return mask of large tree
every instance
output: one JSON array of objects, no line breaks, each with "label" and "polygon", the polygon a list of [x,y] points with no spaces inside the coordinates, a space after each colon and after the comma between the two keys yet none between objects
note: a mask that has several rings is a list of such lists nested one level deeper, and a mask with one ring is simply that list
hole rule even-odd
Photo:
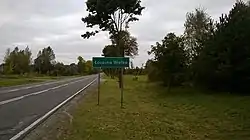
[{"label": "large tree", "polygon": [[137,15],[141,15],[141,11],[145,8],[140,5],[141,1],[139,0],[125,0],[127,1],[121,0],[88,0],[86,3],[89,14],[87,17],[83,18],[82,19],[83,22],[87,24],[87,27],[92,28],[95,26],[98,26],[100,30],[93,31],[89,32],[89,31],[85,33],[82,37],[87,38],[94,35],[100,31],[108,31],[112,35],[118,35],[119,33],[120,32],[125,30],[125,26],[126,28],[130,22],[136,21],[138,20]]},{"label": "large tree", "polygon": [[78,67],[78,72],[83,75],[84,74],[86,73],[86,68],[85,64],[86,66],[85,62],[86,63],[83,57],[79,56],[78,59],[78,65],[77,63]]},{"label": "large tree", "polygon": [[185,29],[185,33],[184,31],[186,49],[189,51],[190,57],[191,59],[195,61],[197,57],[198,57],[204,46],[205,41],[207,40],[210,35],[214,32],[214,27],[212,18],[206,13],[204,9],[200,8],[196,8],[194,12],[191,12],[187,13],[186,18],[185,25],[184,23]]},{"label": "large tree", "polygon": [[250,39],[250,6],[242,1],[238,1],[228,15],[221,15],[220,20],[216,25],[216,30],[214,34],[205,45],[204,51],[201,54],[198,60],[197,75],[196,80],[197,84],[202,85],[210,89],[216,89],[225,91],[238,92],[243,92],[250,91],[249,85],[250,83]]},{"label": "large tree", "polygon": [[185,76],[185,71],[187,64],[187,59],[186,54],[184,50],[184,46],[183,39],[184,38],[178,37],[173,33],[169,33],[160,44],[158,41],[155,46],[152,46],[151,51],[148,53],[154,55],[154,61],[158,71],[159,71],[159,75],[164,84],[168,86],[169,90],[171,86],[177,86],[181,84],[183,81]]},{"label": "large tree", "polygon": [[6,54],[4,60],[5,65],[4,72],[8,74],[21,74],[28,73],[30,71],[31,57],[32,54],[29,48],[27,47],[23,50],[21,50],[17,47],[12,51],[11,52],[9,48],[6,52]]},{"label": "large tree", "polygon": [[[100,30],[97,30],[89,32],[89,31],[85,33],[82,37],[87,38],[94,35],[100,31],[108,31],[110,35],[113,35],[117,43],[117,49],[119,53],[118,54],[123,57],[125,53],[124,50],[124,46],[121,41],[122,37],[122,32],[126,30],[129,26],[128,26],[130,22],[136,21],[139,20],[136,15],[141,15],[143,9],[145,8],[141,6],[141,1],[139,0],[88,0],[86,3],[87,7],[87,11],[89,12],[88,16],[84,18],[82,18],[82,21],[87,24],[87,27],[92,28],[98,25],[99,29]],[[120,88],[122,85],[122,71],[119,77],[120,81]]]},{"label": "large tree", "polygon": [[206,13],[204,9],[200,8],[196,8],[194,12],[191,12],[187,13],[186,18],[185,25],[184,23],[185,29],[184,33],[185,43],[185,49],[187,50],[189,58],[189,62],[188,76],[187,76],[189,81],[192,82],[194,81],[194,78],[197,74],[197,69],[199,69],[199,67],[197,63],[197,60],[204,48],[204,46],[206,42],[211,36],[214,32],[214,25],[213,21],[210,16]]},{"label": "large tree", "polygon": [[157,62],[152,60],[148,60],[146,63],[146,72],[148,76],[148,80],[152,82],[159,81],[161,80],[160,72],[157,66]]},{"label": "large tree", "polygon": [[39,51],[39,52],[36,59],[35,58],[34,63],[36,71],[42,74],[45,74],[50,73],[50,72],[53,68],[53,66],[55,62],[55,55],[53,50],[50,46],[46,48],[45,48],[41,51]]},{"label": "large tree", "polygon": [[86,71],[88,74],[92,74],[95,73],[94,70],[93,66],[93,62],[91,60],[87,60],[89,61],[86,61]]}]

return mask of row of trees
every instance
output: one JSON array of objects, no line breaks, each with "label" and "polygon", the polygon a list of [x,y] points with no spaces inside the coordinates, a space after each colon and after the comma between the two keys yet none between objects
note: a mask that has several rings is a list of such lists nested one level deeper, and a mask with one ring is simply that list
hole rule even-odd
[{"label": "row of trees", "polygon": [[250,4],[238,0],[228,14],[223,14],[216,23],[203,9],[197,9],[193,12],[187,14],[187,18],[185,24],[185,31],[183,35],[177,36],[173,33],[169,33],[161,42],[157,42],[155,46],[154,44],[148,54],[154,55],[154,59],[148,61],[146,67],[151,81],[161,81],[170,88],[170,87],[183,85],[185,83],[191,85],[205,88],[215,90],[233,92],[245,92],[250,91],[250,87],[248,86],[250,83],[250,11]]},{"label": "row of trees", "polygon": [[83,75],[92,74],[96,73],[96,69],[95,71],[92,66],[92,61],[85,61],[80,55],[78,58],[78,64],[73,63],[69,65],[64,65],[63,63],[57,62],[56,61],[56,57],[54,52],[52,48],[50,47],[45,48],[38,52],[37,58],[32,61],[32,54],[29,48],[27,47],[23,50],[17,47],[13,50],[7,49],[4,60],[3,69],[2,73],[5,74],[20,74],[20,75],[32,73],[36,73],[42,75],[50,75],[57,76],[61,75],[64,76],[79,75]]}]

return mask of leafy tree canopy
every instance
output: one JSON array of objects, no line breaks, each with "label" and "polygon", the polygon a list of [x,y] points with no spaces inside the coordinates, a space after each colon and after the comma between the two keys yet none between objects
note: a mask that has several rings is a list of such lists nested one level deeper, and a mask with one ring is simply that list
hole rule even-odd
[{"label": "leafy tree canopy", "polygon": [[[178,37],[173,33],[169,33],[162,41],[162,43],[157,42],[155,46],[152,46],[151,50],[148,54],[154,54],[154,57],[155,65],[159,71],[159,75],[164,84],[168,85],[169,89],[172,85],[180,85],[183,80],[184,80],[183,76],[184,76],[187,63],[186,64],[187,59],[186,54],[184,50],[184,46],[183,39],[184,38]],[[152,64],[152,62],[149,62],[148,65]]]},{"label": "leafy tree canopy", "polygon": [[[145,8],[140,5],[141,1],[139,0],[88,0],[86,3],[89,14],[87,17],[83,18],[82,19],[83,22],[87,24],[87,27],[93,28],[94,26],[98,26],[101,31],[109,31],[110,34],[116,34],[124,29],[131,22],[136,21],[138,20],[137,15],[141,15],[142,11]],[[87,32],[81,37],[88,38],[94,35],[100,31],[98,30],[89,32]]]}]

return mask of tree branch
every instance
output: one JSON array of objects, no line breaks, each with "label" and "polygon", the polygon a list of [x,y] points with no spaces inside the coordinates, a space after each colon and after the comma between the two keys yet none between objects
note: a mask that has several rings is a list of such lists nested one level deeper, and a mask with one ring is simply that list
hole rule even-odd
[{"label": "tree branch", "polygon": [[121,19],[120,8],[118,11],[118,24],[117,22],[118,26],[118,30],[119,32],[121,27],[120,26],[120,20],[121,22],[120,17]]},{"label": "tree branch", "polygon": [[128,14],[123,18],[122,23],[123,23],[128,19],[130,15]]},{"label": "tree branch", "polygon": [[119,30],[117,23],[116,24],[116,19],[115,15],[116,17],[115,12],[113,15],[112,13],[111,19],[114,24],[117,31],[118,31],[118,28]]}]

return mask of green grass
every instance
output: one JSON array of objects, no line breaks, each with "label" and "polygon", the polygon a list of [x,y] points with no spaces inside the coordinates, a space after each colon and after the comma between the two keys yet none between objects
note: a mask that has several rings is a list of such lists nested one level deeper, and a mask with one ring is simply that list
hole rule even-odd
[{"label": "green grass", "polygon": [[45,79],[29,78],[25,78],[15,79],[11,79],[1,78],[0,81],[0,87],[5,87],[19,85],[34,83],[39,82],[43,82],[48,80],[49,79]]},{"label": "green grass", "polygon": [[37,77],[35,76],[27,76],[11,75],[6,75],[8,76],[4,75],[5,76],[1,75],[0,78],[0,87],[5,87],[19,85],[34,83],[39,82],[44,82],[50,80],[56,80],[61,78],[63,77],[58,77],[42,76]]},{"label": "green grass", "polygon": [[140,77],[138,81],[133,81],[131,76],[125,76],[125,109],[120,109],[120,96],[117,81],[109,79],[101,86],[101,106],[96,105],[97,99],[95,94],[90,94],[86,95],[82,102],[74,113],[73,124],[66,124],[64,131],[58,140],[64,139],[69,140],[119,140],[121,139],[126,140],[130,139],[137,140],[207,140],[245,140],[250,139],[250,97],[225,94],[206,94],[190,89],[173,89],[171,93],[166,93],[167,90],[155,84],[147,82],[145,77]]},{"label": "green grass", "polygon": [[75,78],[80,76],[82,75],[68,76],[54,76],[38,75],[22,75],[24,76],[20,75],[0,75],[0,87],[4,87],[20,85],[35,83],[39,82],[43,82],[51,80],[57,80],[71,78]]}]

